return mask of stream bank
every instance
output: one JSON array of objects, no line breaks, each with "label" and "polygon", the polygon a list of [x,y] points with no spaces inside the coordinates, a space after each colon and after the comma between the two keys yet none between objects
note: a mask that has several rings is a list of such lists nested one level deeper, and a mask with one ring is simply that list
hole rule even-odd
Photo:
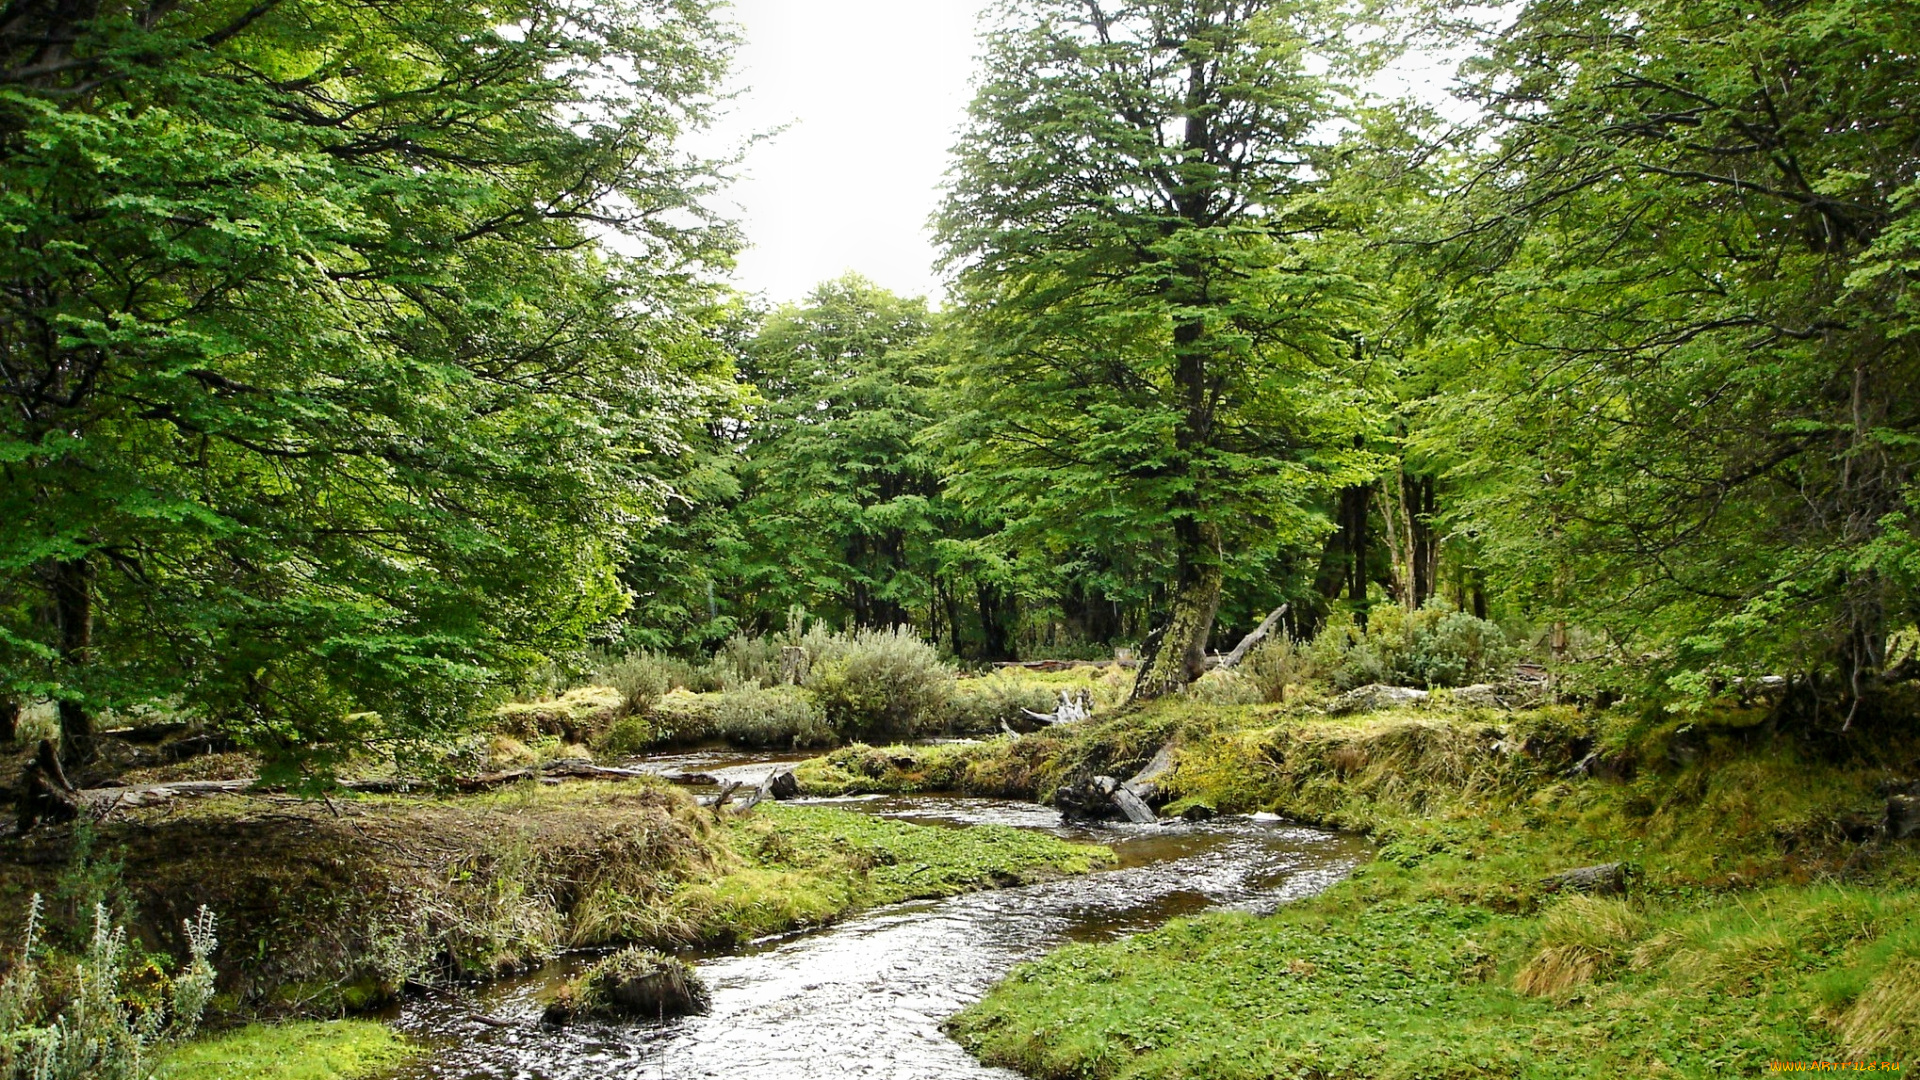
[{"label": "stream bank", "polygon": [[[952,843],[980,830],[1012,829],[1074,841],[1097,840],[1112,846],[1118,863],[1093,874],[885,907],[817,931],[768,937],[739,950],[700,956],[699,971],[713,993],[712,1013],[640,1025],[578,1024],[556,1032],[537,1027],[541,1003],[586,960],[565,959],[528,977],[408,999],[393,1016],[399,1028],[429,1050],[397,1075],[403,1080],[598,1080],[609,1077],[775,1076],[891,1080],[980,1080],[1011,1075],[977,1062],[943,1034],[940,1024],[1018,963],[1068,943],[1110,941],[1198,912],[1222,909],[1264,912],[1327,888],[1364,857],[1368,845],[1354,837],[1263,818],[1233,817],[1206,823],[1086,830],[1061,825],[1058,814],[1035,804],[948,796],[898,796],[837,801],[837,812],[937,828]],[[825,811],[817,805],[779,808],[781,814]]]},{"label": "stream bank", "polygon": [[1237,1080],[1269,1076],[1446,1077],[1726,1076],[1766,1072],[1773,1061],[1867,1061],[1886,1071],[1920,1065],[1920,848],[1898,811],[1920,795],[1920,741],[1910,729],[1862,730],[1843,740],[1776,729],[1763,710],[1729,707],[1683,716],[1550,708],[1514,711],[1451,707],[1443,698],[1427,706],[1332,718],[1312,704],[1203,709],[1176,702],[1022,739],[962,748],[843,750],[798,770],[809,791],[958,789],[1032,795],[1091,771],[1123,776],[1166,744],[1174,746],[1171,811],[1198,804],[1226,812],[1266,811],[1363,832],[1380,842],[1376,857],[1340,884],[1267,917],[1205,913],[1117,942],[1071,945],[1013,972],[949,1025],[957,1039],[988,1062],[1042,1078]]},{"label": "stream bank", "polygon": [[123,811],[104,824],[47,828],[0,843],[0,910],[24,914],[35,892],[47,899],[54,949],[81,949],[95,902],[105,904],[148,950],[180,956],[180,923],[205,903],[219,920],[218,988],[216,1020],[339,1016],[380,1005],[408,987],[498,977],[536,967],[564,951],[636,943],[668,948],[733,945],[772,933],[825,924],[877,905],[1086,873],[1111,861],[1105,849],[1004,826],[954,833],[827,807],[764,806],[750,815],[716,814],[667,779],[640,778],[622,782],[523,783],[478,794],[446,796],[363,796],[316,802],[273,796],[215,796]]}]

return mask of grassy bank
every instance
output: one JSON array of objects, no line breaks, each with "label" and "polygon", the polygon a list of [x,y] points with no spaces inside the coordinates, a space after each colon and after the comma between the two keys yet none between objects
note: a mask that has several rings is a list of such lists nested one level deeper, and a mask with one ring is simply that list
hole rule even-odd
[{"label": "grassy bank", "polygon": [[[810,787],[868,789],[937,787],[1034,795],[1089,769],[1123,776],[1168,741],[1177,747],[1173,811],[1200,802],[1224,812],[1262,810],[1368,832],[1382,842],[1378,858],[1331,892],[1265,919],[1229,914],[1193,919],[1111,945],[1069,947],[1017,972],[953,1023],[955,1035],[986,1059],[1041,1077],[1499,1076],[1736,1075],[1766,1071],[1773,1060],[1920,1060],[1920,853],[1874,834],[1889,784],[1917,778],[1920,745],[1899,736],[1815,742],[1771,730],[1758,712],[1648,721],[1624,714],[1456,709],[1438,706],[1335,719],[1307,706],[1205,709],[1183,702],[1010,742],[925,750],[844,749],[801,770]],[[1620,862],[1622,888],[1587,896],[1554,878],[1570,868]]]},{"label": "grassy bank", "polygon": [[383,1024],[363,1019],[250,1026],[195,1041],[167,1050],[154,1065],[153,1080],[355,1080],[378,1075],[419,1052]]},{"label": "grassy bank", "polygon": [[639,943],[662,947],[729,943],[832,920],[865,906],[1089,870],[1109,857],[1105,851],[1005,829],[947,830],[876,820],[841,811],[771,805],[721,819],[664,782],[527,784],[484,794],[441,798],[367,797],[322,803],[230,797],[185,801],[119,815],[96,831],[45,830],[0,844],[0,910],[24,912],[32,892],[49,898],[53,948],[77,948],[92,905],[103,902],[133,927],[144,948],[178,956],[180,921],[205,903],[220,919],[218,1011],[228,1016],[340,1014],[388,1000],[408,984],[502,974],[541,962],[561,949]]}]

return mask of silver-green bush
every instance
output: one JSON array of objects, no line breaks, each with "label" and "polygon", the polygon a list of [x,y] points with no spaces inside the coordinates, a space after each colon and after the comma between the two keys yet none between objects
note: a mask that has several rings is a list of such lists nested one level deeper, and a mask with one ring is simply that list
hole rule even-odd
[{"label": "silver-green bush", "polygon": [[0,983],[0,1076],[10,1080],[145,1080],[145,1058],[158,1043],[190,1037],[213,994],[214,970],[209,959],[216,944],[214,917],[206,907],[184,925],[190,954],[186,969],[172,979],[167,1003],[135,1009],[124,998],[120,984],[127,951],[124,928],[113,925],[103,904],[95,908],[93,935],[76,968],[70,997],[54,1005],[45,1001],[42,991],[38,935],[42,904],[36,893],[30,905],[21,956]]}]

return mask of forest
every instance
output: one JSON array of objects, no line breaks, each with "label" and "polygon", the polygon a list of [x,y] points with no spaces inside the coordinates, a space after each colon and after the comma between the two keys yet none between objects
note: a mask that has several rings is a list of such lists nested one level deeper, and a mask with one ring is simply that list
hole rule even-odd
[{"label": "forest", "polygon": [[[980,25],[971,98],[932,221],[945,296],[902,296],[852,271],[787,304],[744,292],[728,275],[753,237],[719,208],[739,161],[702,140],[728,108],[744,29],[721,0],[8,0],[0,9],[0,747],[16,823],[0,840],[0,1080],[419,1077],[495,1074],[595,1076],[761,1060],[714,1034],[755,974],[739,945],[833,927],[902,901],[984,906],[1160,865],[1167,890],[1196,873],[1150,837],[1188,834],[1248,880],[1196,907],[1127,908],[1096,930],[1028,941],[916,1015],[944,1054],[873,1075],[943,1077],[996,1064],[1036,1077],[1725,1075],[1838,1064],[1884,1072],[1920,1063],[1920,205],[1920,5],[1910,0],[994,0]],[[533,994],[547,1057],[457,1058],[451,1022],[504,1031]],[[1294,892],[1253,870],[1283,850],[1334,869]],[[796,1034],[802,1076],[860,1073]],[[579,1030],[636,1056],[593,1066]]]}]

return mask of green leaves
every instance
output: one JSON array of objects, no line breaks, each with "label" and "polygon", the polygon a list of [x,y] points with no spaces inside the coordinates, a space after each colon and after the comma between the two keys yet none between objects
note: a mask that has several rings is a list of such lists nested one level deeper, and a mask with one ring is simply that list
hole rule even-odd
[{"label": "green leaves", "polygon": [[[6,627],[5,694],[47,685],[90,708],[167,696],[279,750],[436,730],[516,669],[577,645],[626,604],[611,569],[627,538],[657,514],[668,491],[656,466],[710,394],[705,269],[727,260],[732,236],[700,207],[715,171],[676,149],[675,138],[705,121],[730,38],[702,3],[518,4],[502,10],[414,0],[374,6],[293,1],[245,14],[222,2],[175,5],[162,17],[59,24],[64,8],[30,5],[23,19],[80,38],[69,65],[34,75],[31,33],[0,32],[0,515],[19,525],[0,539],[0,626]],[[69,611],[43,602],[56,562],[89,568],[95,582]],[[96,625],[88,645],[68,631],[85,621]],[[599,249],[612,232],[629,258]]]},{"label": "green leaves", "polygon": [[1911,164],[1914,7],[1901,2],[1768,6],[1729,0],[1711,3],[1530,4],[1471,70],[1494,147],[1476,159],[1451,202],[1453,291],[1425,357],[1446,384],[1423,448],[1449,461],[1470,490],[1461,516],[1536,612],[1573,619],[1602,634],[1615,654],[1651,657],[1659,670],[1840,675],[1828,698],[1858,695],[1881,668],[1886,633],[1915,619],[1914,594],[1879,560],[1913,484],[1913,451],[1898,438],[1914,426],[1920,355],[1911,343]]},{"label": "green leaves", "polygon": [[1340,117],[1347,94],[1332,75],[1352,70],[1358,56],[1335,43],[1350,25],[1338,7],[1313,3],[1216,4],[1210,0],[1084,5],[1041,1],[1008,5],[989,43],[985,70],[939,227],[971,337],[955,379],[963,410],[941,433],[964,449],[956,490],[971,501],[996,505],[1016,540],[1163,561],[1163,582],[1206,612],[1175,651],[1205,646],[1222,562],[1257,580],[1267,559],[1312,545],[1322,528],[1312,501],[1360,462],[1353,440],[1376,421],[1352,355],[1369,313],[1366,288],[1328,255],[1327,233],[1338,228],[1318,202],[1329,145],[1322,134]]}]

